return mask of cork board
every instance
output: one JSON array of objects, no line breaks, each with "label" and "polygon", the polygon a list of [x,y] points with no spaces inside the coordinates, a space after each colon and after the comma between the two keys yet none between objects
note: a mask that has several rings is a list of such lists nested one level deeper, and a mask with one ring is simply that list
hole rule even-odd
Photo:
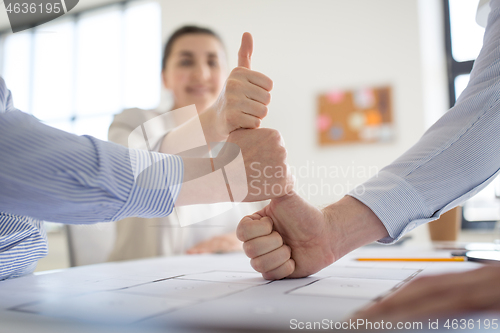
[{"label": "cork board", "polygon": [[388,86],[383,87],[367,88],[362,88],[354,90],[335,90],[318,96],[317,130],[318,134],[318,142],[320,146],[332,145],[350,143],[377,143],[390,141],[394,139],[394,131],[392,103],[392,89]]}]

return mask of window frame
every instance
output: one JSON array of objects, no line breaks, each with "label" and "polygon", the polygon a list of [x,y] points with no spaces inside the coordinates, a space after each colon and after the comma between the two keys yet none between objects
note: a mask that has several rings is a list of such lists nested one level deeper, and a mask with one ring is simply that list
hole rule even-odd
[{"label": "window frame", "polygon": [[[471,60],[462,62],[456,61],[453,56],[452,49],[451,24],[449,0],[442,0],[443,5],[445,42],[445,49],[447,69],[447,74],[449,98],[449,108],[453,107],[456,101],[455,84],[455,80],[458,76],[470,74],[472,70],[475,60]],[[497,221],[478,221],[472,222],[467,220],[464,215],[463,208],[462,210],[462,224],[461,222],[462,229],[494,229],[495,225]]]}]

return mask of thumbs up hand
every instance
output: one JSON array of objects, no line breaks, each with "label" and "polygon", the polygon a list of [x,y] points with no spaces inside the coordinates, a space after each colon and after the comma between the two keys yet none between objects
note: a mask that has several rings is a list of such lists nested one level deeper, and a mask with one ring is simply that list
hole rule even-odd
[{"label": "thumbs up hand", "polygon": [[273,86],[272,80],[261,73],[251,70],[251,58],[253,50],[253,40],[250,33],[244,33],[242,39],[241,46],[238,55],[238,67],[234,68],[230,74],[216,102],[208,111],[214,112],[213,122],[213,128],[221,139],[226,139],[230,133],[240,128],[251,129],[260,127],[262,119],[267,115],[269,105],[271,101],[271,97],[270,92]]}]

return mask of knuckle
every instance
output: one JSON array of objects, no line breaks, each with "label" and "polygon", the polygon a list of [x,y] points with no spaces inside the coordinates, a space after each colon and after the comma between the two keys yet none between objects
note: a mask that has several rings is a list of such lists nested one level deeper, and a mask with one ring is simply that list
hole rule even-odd
[{"label": "knuckle", "polygon": [[273,223],[271,219],[270,218],[266,218],[261,221],[264,221],[265,225],[264,224],[264,229],[267,235],[271,234],[273,231]]},{"label": "knuckle", "polygon": [[278,248],[282,246],[283,246],[283,239],[280,234],[276,231],[273,231],[271,234],[273,237],[277,245],[277,249]]},{"label": "knuckle", "polygon": [[263,268],[262,261],[258,259],[261,259],[259,258],[254,258],[250,260],[250,263],[253,269],[258,272],[263,273],[264,273]]},{"label": "knuckle", "polygon": [[243,226],[241,225],[245,222],[241,221],[236,230],[236,235],[239,240],[245,242],[247,240],[246,237],[246,233]]},{"label": "knuckle", "polygon": [[246,255],[250,258],[254,258],[255,256],[255,251],[254,247],[251,243],[247,242],[244,242],[243,245],[243,249]]},{"label": "knuckle", "polygon": [[279,143],[281,139],[281,135],[278,130],[272,129],[268,129],[268,134],[270,138],[273,142],[274,143]]},{"label": "knuckle", "polygon": [[237,90],[240,86],[241,85],[240,81],[232,78],[229,78],[226,83],[226,90],[232,91],[233,90]]},{"label": "knuckle", "polygon": [[252,220],[249,218],[245,218],[240,221],[240,222],[237,227],[236,232],[237,237],[239,240],[244,242],[248,240],[248,237],[249,231],[252,226]]},{"label": "knuckle", "polygon": [[245,68],[241,67],[236,67],[231,71],[230,76],[239,75],[245,72]]}]

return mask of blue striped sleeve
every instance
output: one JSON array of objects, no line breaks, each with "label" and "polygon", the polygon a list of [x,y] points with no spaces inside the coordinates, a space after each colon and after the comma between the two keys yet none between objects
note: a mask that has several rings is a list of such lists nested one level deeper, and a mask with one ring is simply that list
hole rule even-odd
[{"label": "blue striped sleeve", "polygon": [[385,226],[390,237],[379,241],[383,243],[393,243],[405,233],[424,223],[437,219],[441,214],[462,203],[473,196],[491,182],[500,173],[500,1],[494,0],[491,4],[491,9],[485,33],[483,47],[472,69],[469,84],[455,104],[443,117],[430,128],[416,144],[394,162],[381,170],[379,174],[361,185],[349,194],[367,205],[379,218]]},{"label": "blue striped sleeve", "polygon": [[[27,114],[16,110],[0,114],[0,170],[0,182],[3,186],[0,192],[0,210],[7,213],[56,222],[69,223],[88,223],[117,220],[126,216],[139,216],[143,217],[164,216],[170,214],[178,194],[183,175],[183,166],[181,157],[131,149],[112,143],[101,141],[89,136],[78,136],[46,126]],[[147,175],[154,186],[140,186],[135,182],[134,169],[147,169]],[[148,168],[154,159],[154,168]]]},{"label": "blue striped sleeve", "polygon": [[128,216],[155,217],[169,215],[179,194],[183,173],[183,163],[181,157],[131,149],[113,143],[101,141],[89,136],[77,136],[42,124],[37,119],[14,108],[10,92],[0,77],[0,280],[28,274],[35,269],[37,261],[47,255],[47,240],[42,220],[66,223],[90,223],[123,219]]},{"label": "blue striped sleeve", "polygon": [[0,212],[0,280],[18,277],[32,272],[35,268],[38,260],[46,256],[48,252],[47,240],[43,222],[38,220],[27,217],[22,217]]}]

